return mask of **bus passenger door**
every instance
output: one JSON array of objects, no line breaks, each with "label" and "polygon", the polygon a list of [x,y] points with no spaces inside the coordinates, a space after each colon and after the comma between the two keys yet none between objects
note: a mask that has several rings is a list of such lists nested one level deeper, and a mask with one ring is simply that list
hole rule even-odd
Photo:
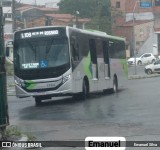
[{"label": "bus passenger door", "polygon": [[97,57],[96,48],[96,44],[94,39],[90,39],[89,42],[90,52],[91,58],[92,68],[91,66],[92,70],[92,80],[98,80],[98,76],[97,61]]},{"label": "bus passenger door", "polygon": [[98,90],[102,90],[106,88],[106,83],[104,82],[105,80],[105,65],[104,61],[103,46],[103,42],[101,38],[97,38],[96,41],[96,47],[97,59],[98,73]]},{"label": "bus passenger door", "polygon": [[72,36],[70,40],[71,40],[71,59],[72,63],[73,77],[73,81],[72,86],[73,84],[73,90],[74,92],[78,92],[82,90],[82,87],[79,86],[81,81],[81,71],[79,67],[78,66],[80,61],[79,50],[79,44],[78,44],[76,36]]},{"label": "bus passenger door", "polygon": [[110,64],[109,55],[108,42],[107,41],[103,41],[103,53],[104,57],[105,69],[105,79],[110,79]]},{"label": "bus passenger door", "polygon": [[89,46],[91,59],[91,63],[92,77],[92,81],[90,87],[90,91],[97,91],[98,89],[98,72],[97,59],[96,44],[95,39],[90,39],[89,42]]}]

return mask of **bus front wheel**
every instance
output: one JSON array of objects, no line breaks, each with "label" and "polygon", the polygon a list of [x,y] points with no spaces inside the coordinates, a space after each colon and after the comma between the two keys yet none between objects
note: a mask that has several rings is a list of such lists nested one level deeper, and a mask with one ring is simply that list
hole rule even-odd
[{"label": "bus front wheel", "polygon": [[42,101],[40,97],[35,97],[35,105],[37,106],[41,105]]},{"label": "bus front wheel", "polygon": [[88,85],[86,80],[84,80],[83,83],[82,87],[82,91],[81,96],[82,100],[86,100],[89,96],[89,85]]}]

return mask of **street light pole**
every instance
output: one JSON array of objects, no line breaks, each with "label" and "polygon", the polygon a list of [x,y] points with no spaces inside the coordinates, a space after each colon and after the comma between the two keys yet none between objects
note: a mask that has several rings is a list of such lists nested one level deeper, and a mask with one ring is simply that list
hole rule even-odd
[{"label": "street light pole", "polygon": [[79,26],[78,19],[79,11],[76,11],[76,28],[80,27]]},{"label": "street light pole", "polygon": [[135,9],[137,5],[137,3],[141,2],[138,0],[137,0],[134,6],[133,13],[133,43],[134,55],[135,69],[135,75],[137,75],[137,71],[136,64],[137,63],[136,60],[136,44],[135,31],[135,14],[134,16]]},{"label": "street light pole", "polygon": [[13,33],[16,29],[16,21],[15,8],[15,0],[12,0],[12,31]]},{"label": "street light pole", "polygon": [[3,6],[3,0],[1,0],[0,5],[2,8]]}]

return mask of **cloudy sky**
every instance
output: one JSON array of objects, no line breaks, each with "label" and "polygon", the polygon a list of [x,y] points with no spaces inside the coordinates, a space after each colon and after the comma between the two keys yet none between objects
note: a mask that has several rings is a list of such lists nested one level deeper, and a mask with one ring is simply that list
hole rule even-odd
[{"label": "cloudy sky", "polygon": [[31,4],[35,4],[35,1],[36,1],[38,5],[43,5],[48,2],[55,2],[60,0],[15,0],[18,2],[21,1],[22,3]]}]

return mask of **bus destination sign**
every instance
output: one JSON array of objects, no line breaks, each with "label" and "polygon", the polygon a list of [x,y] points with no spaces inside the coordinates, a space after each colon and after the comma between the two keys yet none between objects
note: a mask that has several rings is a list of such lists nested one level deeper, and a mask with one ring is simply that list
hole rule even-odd
[{"label": "bus destination sign", "polygon": [[59,31],[57,30],[48,30],[46,31],[37,31],[27,32],[21,33],[20,37],[23,39],[28,38],[41,37],[49,36],[58,35],[59,33]]}]

